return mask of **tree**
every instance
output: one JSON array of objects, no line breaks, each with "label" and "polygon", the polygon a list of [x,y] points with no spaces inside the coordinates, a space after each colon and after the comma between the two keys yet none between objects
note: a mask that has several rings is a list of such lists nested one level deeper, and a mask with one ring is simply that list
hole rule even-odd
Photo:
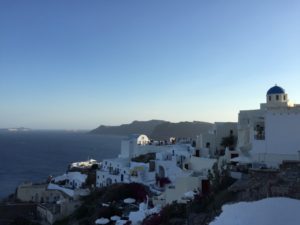
[{"label": "tree", "polygon": [[235,136],[231,133],[229,136],[225,137],[223,137],[221,142],[221,146],[225,147],[223,148],[229,147],[230,150],[233,150],[236,146],[237,141],[237,137]]}]

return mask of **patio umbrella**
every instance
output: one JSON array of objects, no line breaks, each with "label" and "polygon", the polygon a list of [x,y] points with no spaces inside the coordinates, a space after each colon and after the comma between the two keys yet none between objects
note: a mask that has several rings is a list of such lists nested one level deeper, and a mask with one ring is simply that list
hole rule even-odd
[{"label": "patio umbrella", "polygon": [[192,191],[187,191],[189,192],[184,193],[184,197],[189,199],[193,199],[195,197],[193,196],[197,194],[196,193]]},{"label": "patio umbrella", "polygon": [[112,216],[109,218],[113,221],[117,221],[121,219],[119,216],[115,215],[113,216]]},{"label": "patio umbrella", "polygon": [[126,198],[125,200],[124,198],[124,203],[130,204],[135,203],[136,200],[132,198]]},{"label": "patio umbrella", "polygon": [[106,218],[102,218],[104,217],[101,218],[96,220],[95,222],[96,224],[100,224],[105,225],[103,224],[108,224],[110,220]]}]

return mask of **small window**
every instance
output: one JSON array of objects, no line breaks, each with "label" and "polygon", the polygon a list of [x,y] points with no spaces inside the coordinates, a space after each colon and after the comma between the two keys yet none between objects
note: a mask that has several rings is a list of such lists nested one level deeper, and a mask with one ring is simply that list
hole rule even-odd
[{"label": "small window", "polygon": [[279,95],[276,95],[276,99],[278,102],[279,98]]},{"label": "small window", "polygon": [[286,96],[284,95],[283,99],[284,97],[284,100],[286,100]]},{"label": "small window", "polygon": [[271,101],[271,96],[269,96],[269,101]]}]

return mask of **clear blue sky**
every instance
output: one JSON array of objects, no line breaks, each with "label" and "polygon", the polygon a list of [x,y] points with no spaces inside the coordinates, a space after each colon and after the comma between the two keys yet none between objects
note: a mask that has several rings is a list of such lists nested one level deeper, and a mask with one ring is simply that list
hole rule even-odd
[{"label": "clear blue sky", "polygon": [[300,1],[253,0],[249,1],[231,0],[201,1],[153,0],[149,1],[113,0],[80,1],[72,0],[30,1],[0,0],[0,127],[11,127],[22,126],[34,128],[45,128],[90,129],[102,124],[114,125],[135,120],[162,119],[173,121],[236,121],[239,109],[255,109],[264,101],[267,89],[276,83],[286,89],[291,100],[300,103]]}]

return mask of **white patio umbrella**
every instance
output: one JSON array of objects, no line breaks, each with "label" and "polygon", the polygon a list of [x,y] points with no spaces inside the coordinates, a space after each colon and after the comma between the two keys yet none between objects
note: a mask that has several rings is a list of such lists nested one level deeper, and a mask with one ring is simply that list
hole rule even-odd
[{"label": "white patio umbrella", "polygon": [[125,200],[124,198],[124,203],[131,204],[136,202],[136,200],[132,198],[126,198]]},{"label": "white patio umbrella", "polygon": [[119,216],[115,215],[113,216],[112,216],[109,218],[113,221],[117,221],[121,219]]},{"label": "white patio umbrella", "polygon": [[96,220],[95,222],[96,224],[100,224],[105,225],[103,224],[108,224],[110,220],[106,218],[102,218],[104,217],[101,218]]},{"label": "white patio umbrella", "polygon": [[196,193],[192,191],[187,191],[189,192],[184,193],[184,197],[189,199],[193,199],[196,194]]}]

